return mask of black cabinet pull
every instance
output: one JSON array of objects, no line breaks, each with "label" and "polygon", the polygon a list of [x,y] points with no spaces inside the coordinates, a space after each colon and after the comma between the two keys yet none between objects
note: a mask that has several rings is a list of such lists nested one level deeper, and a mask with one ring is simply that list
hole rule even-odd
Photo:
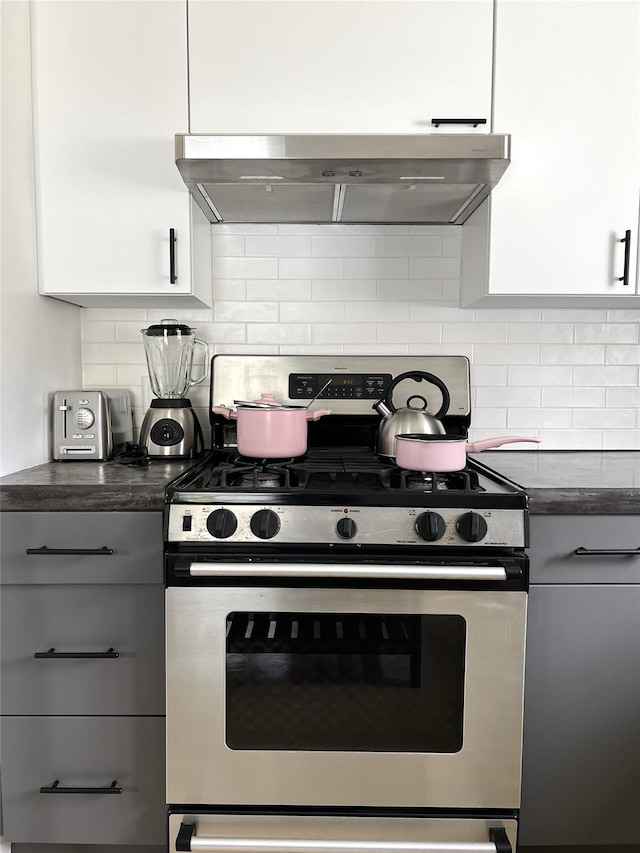
[{"label": "black cabinet pull", "polygon": [[59,780],[55,780],[50,786],[44,786],[40,788],[40,793],[47,794],[123,794],[123,788],[118,786],[115,780],[109,786],[99,787],[61,787]]},{"label": "black cabinet pull", "polygon": [[33,555],[49,556],[58,555],[113,555],[114,550],[104,546],[100,548],[88,549],[60,548],[50,548],[45,545],[40,548],[30,548],[26,549],[26,555]]},{"label": "black cabinet pull", "polygon": [[475,127],[486,124],[488,119],[482,118],[434,118],[430,121],[435,127],[439,127],[441,124],[446,125],[471,125]]},{"label": "black cabinet pull", "polygon": [[640,556],[640,548],[632,549],[589,549],[582,547],[575,549],[574,554],[579,556],[588,555],[606,555],[629,556]]},{"label": "black cabinet pull", "polygon": [[34,654],[34,659],[108,659],[119,658],[119,652],[114,651],[112,646],[105,652],[57,652],[53,647],[45,652],[38,652]]},{"label": "black cabinet pull", "polygon": [[176,268],[176,261],[175,252],[177,239],[176,236],[176,232],[174,228],[169,228],[169,251],[170,273],[170,283],[174,285],[177,281]]},{"label": "black cabinet pull", "polygon": [[181,823],[179,831],[176,839],[175,848],[178,853],[185,853],[185,851],[191,851],[191,840],[196,827],[196,824],[189,824]]},{"label": "black cabinet pull", "polygon": [[496,853],[512,853],[512,847],[510,843],[505,829],[501,827],[499,828],[490,828],[489,833],[490,842],[495,845]]},{"label": "black cabinet pull", "polygon": [[625,243],[624,256],[623,276],[618,278],[617,281],[622,281],[624,286],[629,286],[629,280],[630,257],[631,239],[631,230],[626,230],[625,237],[620,239],[619,242]]}]

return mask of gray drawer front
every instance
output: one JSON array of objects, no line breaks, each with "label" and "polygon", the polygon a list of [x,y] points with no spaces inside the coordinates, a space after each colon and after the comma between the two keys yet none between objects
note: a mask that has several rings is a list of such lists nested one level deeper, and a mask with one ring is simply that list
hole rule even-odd
[{"label": "gray drawer front", "polygon": [[[164,714],[164,588],[160,585],[61,585],[6,586],[1,596],[2,714],[60,715],[71,714]],[[54,658],[36,659],[33,654],[46,652],[52,648],[59,653],[103,653],[111,648],[120,655],[116,658]]]},{"label": "gray drawer front", "polygon": [[[89,513],[0,513],[0,539],[2,551],[2,583],[150,583],[163,581],[162,544],[162,513]],[[112,550],[111,555],[74,553],[59,555],[45,553],[27,554],[27,549],[37,550],[44,546],[48,549],[85,550],[100,551],[103,547]]]},{"label": "gray drawer front", "polygon": [[[164,719],[137,717],[5,717],[3,721],[2,744],[2,785],[4,808],[4,838],[11,842],[101,844],[161,844],[166,842]],[[122,794],[40,794],[41,786],[49,786],[58,779],[61,787],[108,787],[114,779],[124,790]]]},{"label": "gray drawer front", "polygon": [[582,548],[593,550],[631,550],[640,548],[640,516],[545,516],[533,515],[531,519],[530,578],[532,584],[611,583],[640,583],[640,553],[631,556],[623,554],[601,555],[575,555],[575,549]]}]

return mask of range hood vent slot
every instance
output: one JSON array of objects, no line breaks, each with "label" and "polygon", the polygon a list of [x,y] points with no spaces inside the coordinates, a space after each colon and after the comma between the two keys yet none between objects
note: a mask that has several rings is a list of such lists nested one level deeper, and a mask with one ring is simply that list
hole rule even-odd
[{"label": "range hood vent slot", "polygon": [[222,223],[461,224],[490,193],[510,163],[510,136],[487,134],[384,136],[213,136],[180,134],[176,136],[176,164],[190,192],[212,223]]}]

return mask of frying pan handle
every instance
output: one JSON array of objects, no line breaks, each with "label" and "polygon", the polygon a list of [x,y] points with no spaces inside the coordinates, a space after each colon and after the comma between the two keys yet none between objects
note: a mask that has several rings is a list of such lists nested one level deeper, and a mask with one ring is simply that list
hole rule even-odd
[{"label": "frying pan handle", "polygon": [[434,385],[440,390],[443,398],[441,407],[434,417],[439,418],[445,415],[449,408],[450,402],[450,395],[447,387],[443,381],[438,377],[428,372],[422,371],[410,371],[397,375],[387,388],[384,399],[385,404],[391,412],[395,412],[397,408],[393,405],[392,396],[393,391],[401,381],[408,379],[412,379],[417,382],[425,380]]},{"label": "frying pan handle", "polygon": [[501,437],[493,438],[466,443],[466,452],[475,453],[505,444],[517,442],[529,442],[540,443],[542,440],[536,437],[518,436],[505,436]]}]

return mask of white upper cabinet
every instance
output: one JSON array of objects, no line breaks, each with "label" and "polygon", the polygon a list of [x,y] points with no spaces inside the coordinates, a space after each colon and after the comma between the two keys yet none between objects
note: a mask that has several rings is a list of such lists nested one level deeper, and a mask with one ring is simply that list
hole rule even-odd
[{"label": "white upper cabinet", "polygon": [[[73,0],[34,3],[32,21],[40,292],[84,306],[145,306],[202,305],[211,289],[210,275],[194,275],[194,265],[211,263],[207,247],[195,246],[195,237],[208,239],[210,230],[202,225],[200,209],[193,208],[174,161],[174,135],[188,125],[186,6],[184,0],[131,0],[127,2],[77,2]],[[171,265],[171,228],[175,234],[174,261]]]},{"label": "white upper cabinet", "polygon": [[[573,304],[621,306],[638,298],[637,274],[640,194],[640,2],[636,0],[553,0],[496,0],[494,131],[512,133],[512,162],[490,200],[464,225],[463,300],[464,305]],[[486,264],[478,262],[484,252]],[[625,277],[625,251],[628,270]]]},{"label": "white upper cabinet", "polygon": [[[190,132],[210,134],[318,133],[322,134],[472,132],[487,132],[490,123],[493,25],[493,0],[319,0],[247,0],[192,0],[189,5]],[[486,119],[485,126],[453,125],[432,126],[432,119]]]}]

